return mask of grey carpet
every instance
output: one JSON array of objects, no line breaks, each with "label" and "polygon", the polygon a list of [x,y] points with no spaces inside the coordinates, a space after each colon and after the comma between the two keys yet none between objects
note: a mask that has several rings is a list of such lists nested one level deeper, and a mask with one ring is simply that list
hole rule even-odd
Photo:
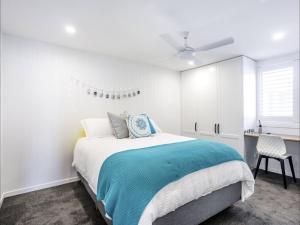
[{"label": "grey carpet", "polygon": [[[48,224],[61,225],[106,225],[100,214],[95,208],[96,207],[81,183],[77,182],[60,186],[8,198],[4,200],[0,213],[0,225],[44,225]],[[244,203],[240,202],[218,214],[205,222],[201,225],[266,225],[270,224],[277,225],[285,225],[300,224],[300,189],[299,180],[296,186],[289,179],[289,185],[287,190],[283,189],[281,176],[274,174],[266,174],[260,173],[257,180],[255,194],[248,200]]]}]

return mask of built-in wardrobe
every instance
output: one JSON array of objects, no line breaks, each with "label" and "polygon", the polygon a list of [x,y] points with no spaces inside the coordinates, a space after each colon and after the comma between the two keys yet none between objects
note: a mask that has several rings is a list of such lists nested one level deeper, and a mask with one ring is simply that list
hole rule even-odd
[{"label": "built-in wardrobe", "polygon": [[181,89],[182,105],[182,135],[222,142],[230,145],[237,149],[244,157],[244,130],[253,129],[256,127],[256,66],[253,60],[244,56],[233,58],[201,67],[181,72],[182,85]]}]

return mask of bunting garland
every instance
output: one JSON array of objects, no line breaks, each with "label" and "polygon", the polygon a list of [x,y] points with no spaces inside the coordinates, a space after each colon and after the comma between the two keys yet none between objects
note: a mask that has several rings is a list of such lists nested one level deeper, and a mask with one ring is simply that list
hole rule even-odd
[{"label": "bunting garland", "polygon": [[129,98],[136,97],[141,94],[141,93],[140,89],[136,88],[130,89],[120,89],[116,91],[117,90],[109,90],[97,87],[95,87],[85,82],[73,77],[71,77],[71,82],[77,86],[78,86],[86,90],[87,95],[88,95],[105,99],[117,100]]}]

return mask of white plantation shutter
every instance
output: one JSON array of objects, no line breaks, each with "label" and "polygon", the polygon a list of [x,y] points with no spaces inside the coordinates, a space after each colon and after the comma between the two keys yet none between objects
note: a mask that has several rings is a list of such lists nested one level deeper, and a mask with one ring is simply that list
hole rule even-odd
[{"label": "white plantation shutter", "polygon": [[261,73],[259,102],[260,106],[260,115],[264,117],[294,117],[294,67],[286,67],[284,68],[277,69],[271,70],[266,70]]}]

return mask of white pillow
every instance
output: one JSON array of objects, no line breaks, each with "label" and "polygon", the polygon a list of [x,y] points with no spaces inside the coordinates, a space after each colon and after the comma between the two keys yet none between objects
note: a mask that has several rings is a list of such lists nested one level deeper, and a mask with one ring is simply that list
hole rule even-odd
[{"label": "white pillow", "polygon": [[87,137],[99,137],[97,138],[109,136],[113,134],[113,132],[108,118],[90,118],[82,120],[81,119],[81,124],[84,130]]}]

